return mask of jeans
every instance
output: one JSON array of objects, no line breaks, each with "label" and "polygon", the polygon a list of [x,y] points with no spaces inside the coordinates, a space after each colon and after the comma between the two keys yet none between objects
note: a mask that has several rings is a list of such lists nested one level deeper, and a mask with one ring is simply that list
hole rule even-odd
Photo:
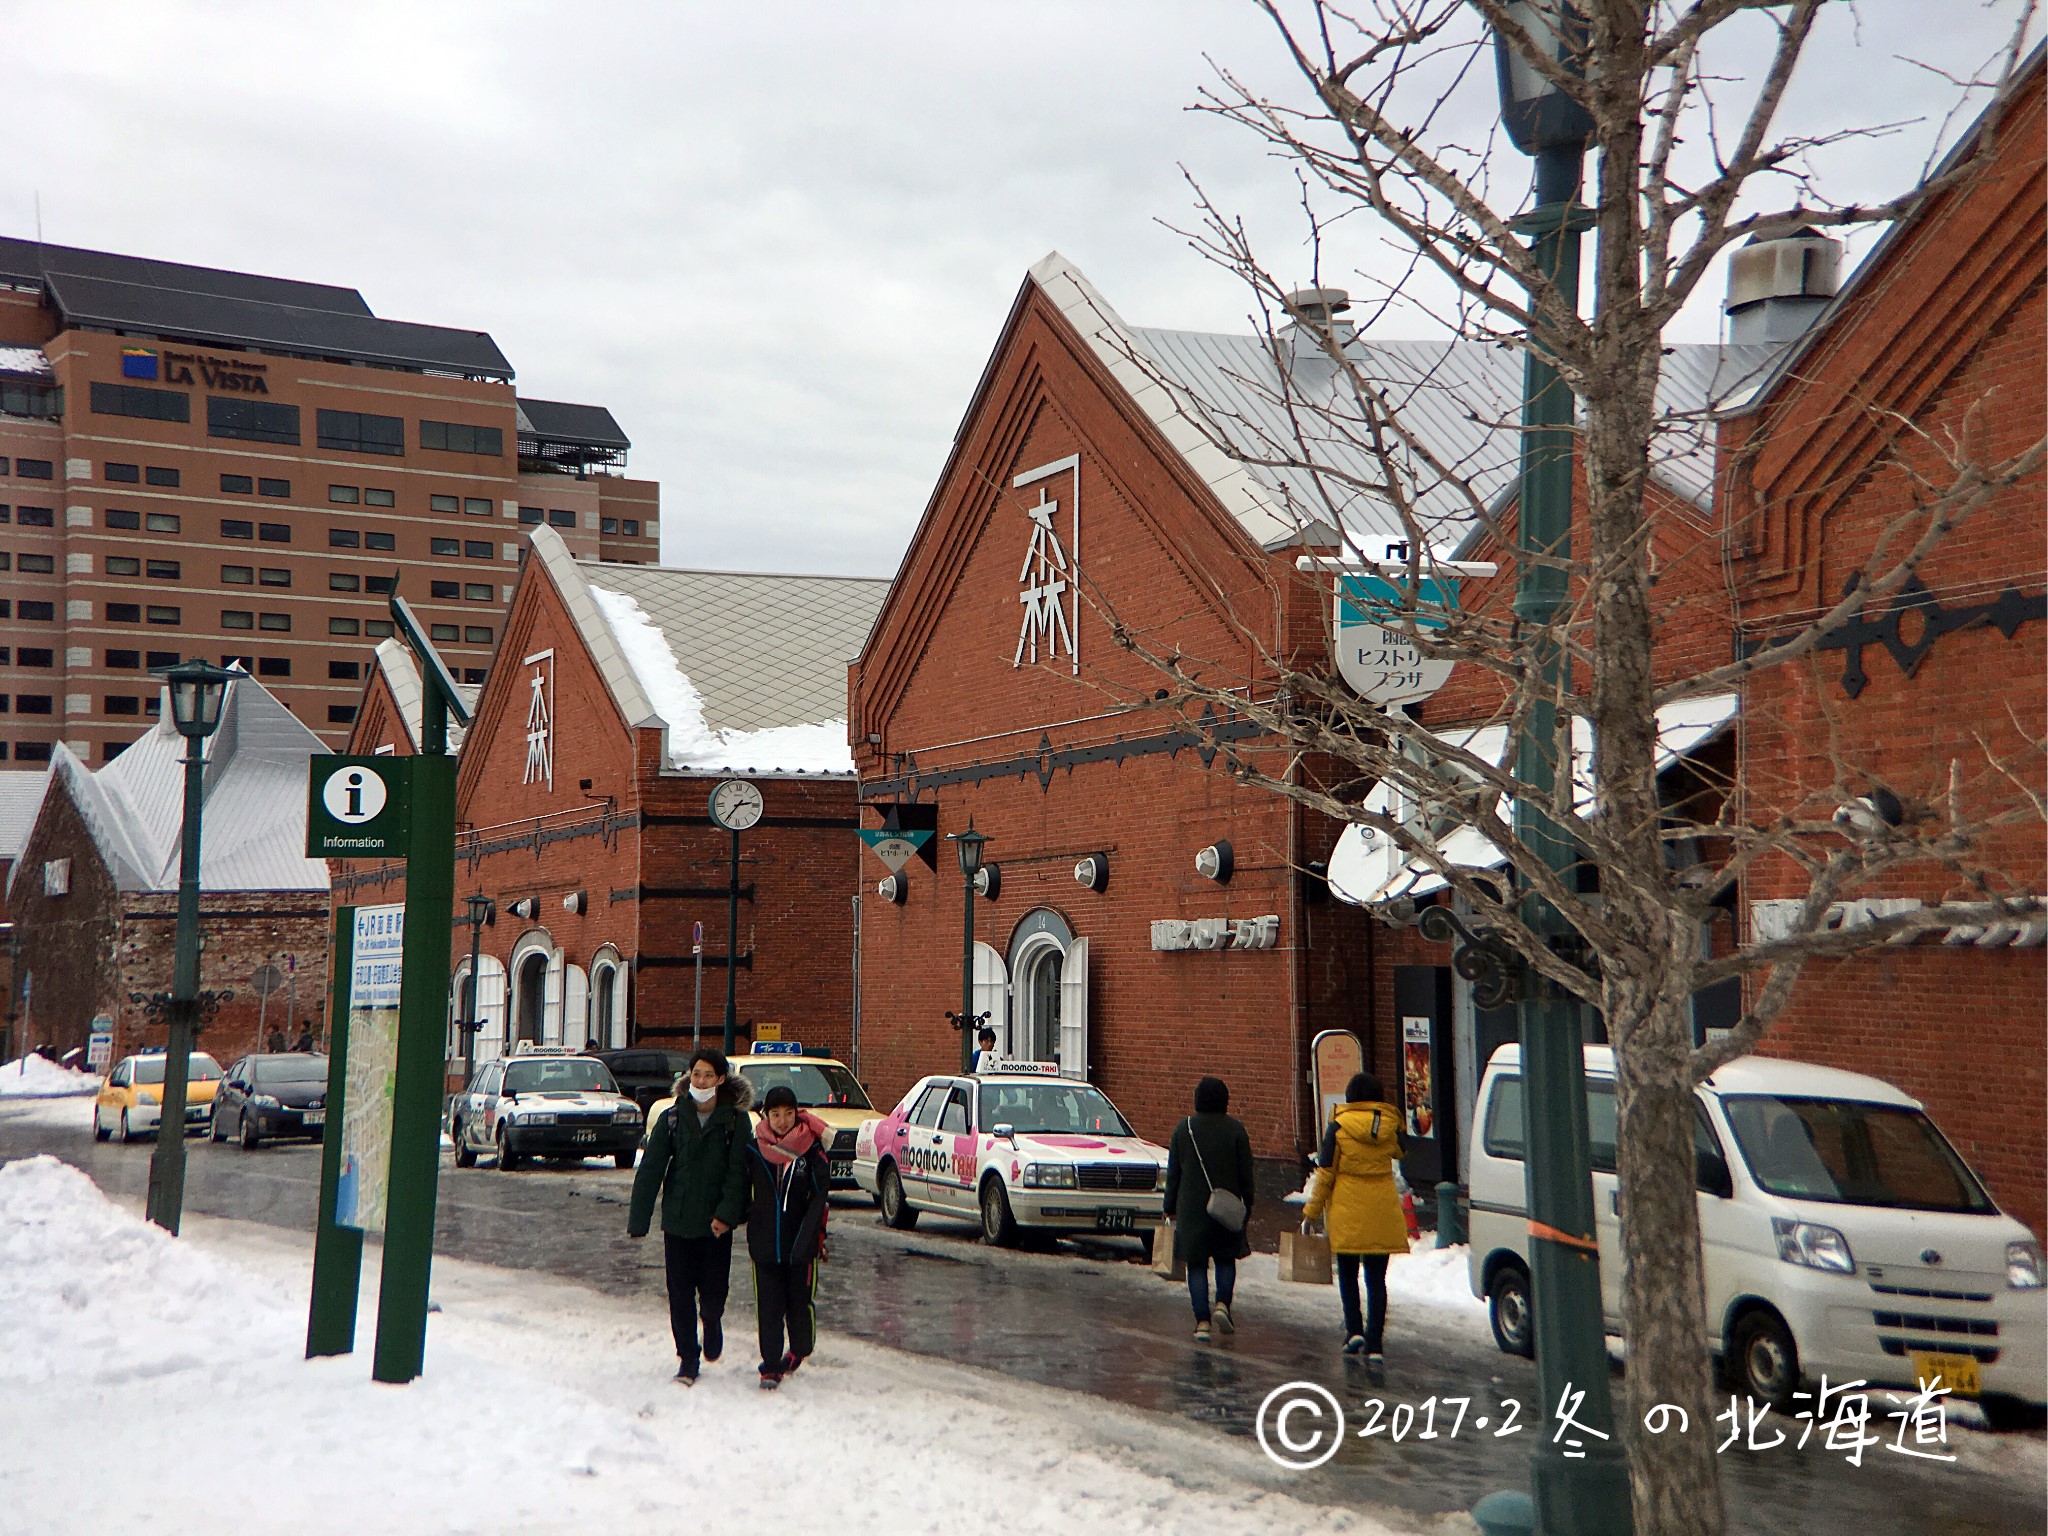
[{"label": "jeans", "polygon": [[[1208,1323],[1211,1315],[1208,1268],[1208,1262],[1190,1260],[1187,1265],[1187,1284],[1195,1318],[1198,1323]],[[1234,1294],[1236,1258],[1219,1253],[1213,1256],[1216,1273],[1216,1302],[1228,1307]]]},{"label": "jeans", "polygon": [[[1389,1256],[1385,1254],[1336,1254],[1337,1278],[1347,1337],[1364,1336],[1367,1354],[1381,1354],[1387,1307],[1386,1274]],[[1361,1320],[1359,1273],[1361,1262],[1364,1268],[1367,1292],[1365,1317]]]},{"label": "jeans", "polygon": [[698,1316],[710,1327],[720,1327],[727,1299],[734,1234],[728,1232],[722,1237],[683,1238],[664,1233],[664,1252],[671,1327],[679,1362],[694,1374],[699,1364]]}]

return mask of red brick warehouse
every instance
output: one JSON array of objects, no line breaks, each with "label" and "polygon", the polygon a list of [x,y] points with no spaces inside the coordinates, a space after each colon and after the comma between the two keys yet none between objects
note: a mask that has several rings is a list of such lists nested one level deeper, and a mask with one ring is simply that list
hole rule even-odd
[{"label": "red brick warehouse", "polygon": [[[480,1060],[521,1039],[568,1046],[689,1043],[694,1009],[693,923],[704,924],[703,1017],[707,1038],[718,1041],[724,1016],[730,836],[708,816],[709,791],[729,776],[755,783],[765,800],[760,824],[743,834],[735,984],[740,1039],[769,1021],[806,1044],[843,1053],[855,1050],[852,978],[855,793],[844,718],[844,667],[867,633],[886,584],[872,580],[682,570],[576,561],[550,528],[535,529],[494,667],[459,746],[457,894],[491,896],[497,917],[482,933],[477,989]],[[351,750],[414,752],[420,693],[410,656],[387,644],[367,685]],[[335,863],[335,903],[368,904],[402,900],[404,867]],[[468,1009],[470,931],[458,924],[452,956],[450,1075],[462,1069],[454,1024]]]}]

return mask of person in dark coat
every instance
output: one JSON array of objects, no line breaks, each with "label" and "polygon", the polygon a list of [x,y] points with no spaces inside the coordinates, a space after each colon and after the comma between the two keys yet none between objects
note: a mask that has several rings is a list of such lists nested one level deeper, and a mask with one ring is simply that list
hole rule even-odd
[{"label": "person in dark coat", "polygon": [[304,1020],[292,1050],[299,1053],[312,1053],[317,1048],[313,1028],[310,1020]]},{"label": "person in dark coat", "polygon": [[831,1169],[824,1150],[832,1131],[818,1116],[800,1107],[792,1088],[778,1084],[767,1091],[748,1157],[751,1203],[747,1223],[750,1255],[754,1262],[761,1357],[760,1386],[773,1389],[814,1351],[816,1340],[815,1290],[817,1267],[823,1252]]},{"label": "person in dark coat", "polygon": [[747,1171],[751,1137],[745,1117],[753,1092],[742,1075],[732,1073],[722,1052],[705,1047],[694,1052],[683,1089],[650,1129],[633,1187],[628,1220],[628,1237],[643,1238],[649,1230],[657,1198],[660,1202],[671,1326],[679,1363],[675,1380],[689,1386],[697,1380],[700,1359],[699,1318],[702,1322],[701,1359],[716,1363],[723,1351],[722,1319],[728,1293],[733,1229],[746,1218]]},{"label": "person in dark coat", "polygon": [[[1237,1259],[1249,1256],[1249,1213],[1254,1191],[1254,1165],[1248,1133],[1242,1123],[1228,1114],[1229,1089],[1221,1079],[1204,1077],[1194,1091],[1194,1113],[1177,1125],[1170,1142],[1165,1194],[1165,1208],[1173,1216],[1175,1253],[1185,1263],[1197,1341],[1209,1340],[1212,1318],[1218,1332],[1232,1333],[1236,1324],[1231,1310]],[[1234,1232],[1208,1215],[1208,1203],[1212,1189],[1229,1191],[1244,1202],[1247,1218],[1244,1227]],[[1208,1268],[1215,1266],[1215,1305],[1211,1307]]]}]

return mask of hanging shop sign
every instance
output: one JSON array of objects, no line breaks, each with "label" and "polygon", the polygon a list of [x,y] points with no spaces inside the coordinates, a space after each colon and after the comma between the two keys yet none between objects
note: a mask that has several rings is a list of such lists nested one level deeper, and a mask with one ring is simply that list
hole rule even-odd
[{"label": "hanging shop sign", "polygon": [[1334,659],[1345,682],[1362,697],[1379,705],[1394,705],[1426,699],[1446,684],[1455,664],[1450,658],[1426,657],[1402,626],[1438,631],[1448,626],[1448,613],[1457,607],[1457,578],[1441,575],[1414,578],[1411,609],[1406,577],[1361,573],[1339,575],[1335,588]]},{"label": "hanging shop sign", "polygon": [[885,830],[860,829],[859,837],[893,874],[900,873],[903,868],[935,835],[933,830],[927,829]]}]

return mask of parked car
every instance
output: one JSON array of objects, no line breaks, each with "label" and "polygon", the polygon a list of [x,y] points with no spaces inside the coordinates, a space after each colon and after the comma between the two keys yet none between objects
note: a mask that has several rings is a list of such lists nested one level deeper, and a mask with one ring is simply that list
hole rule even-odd
[{"label": "parked car", "polygon": [[[123,1142],[157,1131],[161,1114],[161,1096],[167,1058],[162,1048],[127,1056],[118,1063],[95,1099],[93,1125],[95,1140],[106,1141],[116,1133]],[[188,1057],[186,1133],[206,1128],[210,1120],[211,1104],[223,1074],[217,1062],[207,1054],[193,1051]]]},{"label": "parked car", "polygon": [[[858,1188],[852,1171],[858,1128],[875,1114],[871,1100],[848,1066],[832,1057],[805,1051],[799,1042],[755,1041],[748,1055],[734,1058],[731,1065],[753,1088],[752,1101],[758,1106],[771,1086],[791,1087],[800,1106],[817,1114],[833,1131],[827,1151],[831,1166],[831,1189],[848,1190]],[[646,1126],[650,1131],[659,1115],[675,1102],[672,1091],[646,1107]]]},{"label": "parked car", "polygon": [[859,1187],[874,1195],[889,1226],[907,1230],[923,1211],[980,1220],[985,1242],[1011,1244],[1024,1229],[1050,1233],[1109,1233],[1133,1235],[1149,1246],[1164,1219],[1162,1191],[1168,1150],[1137,1137],[1106,1095],[1086,1082],[1060,1076],[1053,1063],[1012,1062],[981,1076],[936,1075],[921,1079],[887,1117],[865,1121],[857,1134],[853,1172]]},{"label": "parked car", "polygon": [[642,1112],[622,1093],[602,1061],[561,1049],[520,1044],[512,1055],[479,1065],[464,1092],[453,1098],[448,1115],[457,1166],[474,1167],[480,1152],[494,1153],[499,1170],[514,1171],[530,1157],[580,1161],[588,1156],[610,1155],[619,1169],[633,1167],[641,1138]]},{"label": "parked car", "polygon": [[329,1084],[329,1058],[312,1052],[248,1055],[231,1064],[213,1100],[210,1139],[217,1143],[234,1134],[244,1150],[255,1150],[264,1140],[284,1136],[306,1136],[319,1141],[324,1135]]},{"label": "parked car", "polygon": [[[1696,1091],[1695,1148],[1706,1305],[1703,1329],[1735,1389],[1790,1413],[1803,1382],[1823,1376],[1909,1390],[1936,1379],[1955,1396],[1976,1398],[1995,1428],[2039,1421],[2048,1356],[2040,1247],[2023,1224],[1999,1211],[1983,1184],[1914,1099],[1879,1079],[1804,1063],[1745,1056],[1716,1070]],[[1518,1045],[1496,1050],[1480,1085],[1470,1163],[1470,1285],[1489,1305],[1496,1342],[1504,1352],[1534,1354],[1527,1255],[1522,1080]],[[1616,1117],[1612,1051],[1589,1045],[1584,1052],[1603,1306],[1609,1332],[1620,1330],[1619,1188],[1614,1155]]]},{"label": "parked car", "polygon": [[621,1093],[633,1099],[645,1114],[656,1102],[672,1097],[676,1078],[687,1073],[690,1052],[639,1047],[588,1052],[589,1058],[602,1062],[611,1073]]}]

